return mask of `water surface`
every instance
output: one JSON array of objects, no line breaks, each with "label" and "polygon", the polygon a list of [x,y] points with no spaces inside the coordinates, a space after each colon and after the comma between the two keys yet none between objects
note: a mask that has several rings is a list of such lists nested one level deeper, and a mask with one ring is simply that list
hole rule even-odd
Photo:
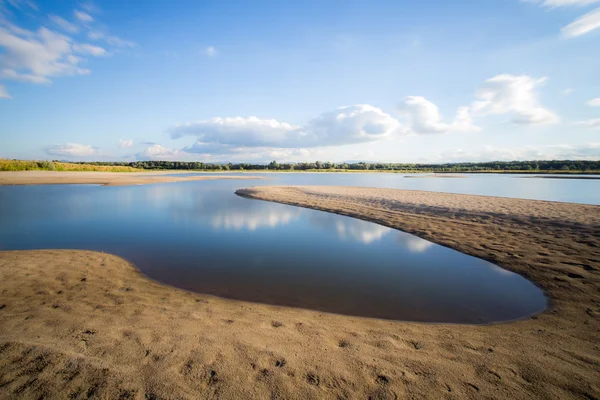
[{"label": "water surface", "polygon": [[[250,173],[226,174],[229,175],[249,175],[265,177],[263,181],[250,181],[241,186],[264,185],[315,185],[356,186],[401,189],[433,191],[453,193],[505,197],[600,205],[600,179],[557,179],[539,178],[533,175],[517,174],[451,174],[454,178],[447,175],[419,174],[410,174],[410,179],[405,177],[409,174],[393,173],[328,173],[324,172],[312,173],[303,172],[299,173],[282,172],[274,173]],[[215,173],[191,173],[195,175],[215,175]],[[598,175],[582,175],[581,177],[588,178],[592,177],[600,178]],[[553,175],[559,178],[564,175]]]},{"label": "water surface", "polygon": [[97,250],[119,255],[133,262],[143,273],[156,280],[184,289],[236,299],[273,304],[307,308],[350,315],[412,321],[468,323],[487,323],[521,318],[542,311],[547,305],[542,291],[525,279],[489,263],[434,244],[411,235],[368,222],[322,212],[238,197],[233,193],[237,188],[250,185],[250,181],[197,181],[137,186],[105,187],[88,185],[0,186],[0,249],[68,248]]}]

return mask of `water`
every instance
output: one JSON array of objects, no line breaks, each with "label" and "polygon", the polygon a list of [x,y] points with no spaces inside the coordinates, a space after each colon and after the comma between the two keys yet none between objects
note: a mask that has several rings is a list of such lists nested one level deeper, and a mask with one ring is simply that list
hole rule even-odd
[{"label": "water", "polygon": [[379,225],[322,212],[234,196],[235,189],[259,183],[255,181],[198,181],[139,186],[107,187],[88,185],[0,186],[0,249],[68,248],[97,250],[115,254],[132,261],[146,276],[183,289],[236,299],[319,310],[357,316],[413,321],[466,323],[488,323],[522,318],[541,311],[546,307],[546,299],[540,289],[525,279],[487,262]]},{"label": "water", "polygon": [[[263,176],[266,180],[246,182],[245,186],[263,185],[318,185],[357,186],[402,189],[433,191],[454,193],[555,201],[600,205],[600,179],[589,179],[591,177],[600,178],[598,175],[588,175],[582,176],[588,179],[563,179],[558,175],[548,175],[556,178],[537,178],[531,175],[487,174],[451,174],[459,177],[435,176],[428,174],[363,173],[289,173],[285,172],[277,173],[231,173],[226,175],[257,176]],[[204,175],[215,176],[215,173],[194,173],[190,175]]]}]

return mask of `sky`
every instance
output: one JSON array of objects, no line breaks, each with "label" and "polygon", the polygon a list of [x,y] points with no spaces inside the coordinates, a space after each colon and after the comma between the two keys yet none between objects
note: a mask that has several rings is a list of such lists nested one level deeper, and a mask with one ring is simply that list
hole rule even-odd
[{"label": "sky", "polygon": [[552,159],[600,159],[600,0],[429,0],[355,1],[349,0],[137,1],[0,0],[0,158],[102,161],[170,160],[216,162],[286,162],[319,161],[443,162]]}]

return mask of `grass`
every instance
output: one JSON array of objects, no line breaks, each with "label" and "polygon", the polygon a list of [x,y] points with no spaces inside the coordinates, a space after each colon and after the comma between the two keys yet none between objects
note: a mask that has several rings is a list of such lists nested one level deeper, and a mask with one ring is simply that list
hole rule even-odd
[{"label": "grass", "polygon": [[59,171],[90,171],[113,172],[141,172],[145,170],[122,166],[103,166],[84,164],[79,164],[59,162],[45,161],[10,160],[0,159],[0,171],[25,171],[36,170]]}]

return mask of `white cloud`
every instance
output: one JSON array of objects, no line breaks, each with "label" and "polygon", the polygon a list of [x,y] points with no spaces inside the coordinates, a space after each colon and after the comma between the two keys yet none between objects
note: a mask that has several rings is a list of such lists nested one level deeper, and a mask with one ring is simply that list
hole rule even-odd
[{"label": "white cloud", "polygon": [[4,98],[5,99],[10,99],[12,98],[4,86],[0,84],[0,99]]},{"label": "white cloud", "polygon": [[453,131],[472,132],[481,130],[473,124],[472,118],[468,107],[460,107],[457,112],[454,122],[450,124],[443,122],[437,106],[423,97],[419,96],[407,96],[401,108],[407,115],[409,123],[410,130],[417,134],[426,134],[447,133]]},{"label": "white cloud", "polygon": [[71,57],[72,53],[71,39],[66,36],[56,33],[42,26],[36,33],[30,32],[20,36],[0,27],[0,48],[4,48],[4,53],[0,54],[0,66],[2,78],[34,83],[50,83],[50,77],[88,74],[89,70],[78,67],[79,58]]},{"label": "white cloud", "polygon": [[[396,119],[376,107],[366,104],[360,104],[351,106],[341,107],[332,112],[325,113],[310,121],[301,133],[300,143],[312,140],[313,146],[322,145],[335,145],[353,143],[371,142],[395,135],[407,133]],[[305,145],[291,147],[310,147]]]},{"label": "white cloud", "polygon": [[120,147],[123,148],[131,148],[133,145],[133,140],[128,140],[120,139],[119,144]]},{"label": "white cloud", "polygon": [[210,46],[206,48],[204,52],[206,56],[211,57],[213,57],[217,55],[217,53],[218,53],[216,48],[212,46]]},{"label": "white cloud", "polygon": [[146,148],[144,151],[136,154],[136,158],[139,160],[173,160],[182,159],[179,157],[185,153],[181,151],[174,149],[170,149],[163,146],[159,144],[155,144]]},{"label": "white cloud", "polygon": [[600,142],[575,145],[567,144],[536,146],[526,146],[514,148],[500,148],[492,146],[486,146],[482,149],[473,151],[466,151],[459,149],[450,150],[439,153],[436,156],[422,161],[433,162],[469,162],[492,161],[547,160],[569,159],[576,160],[596,160],[600,159]]},{"label": "white cloud", "polygon": [[261,146],[268,145],[274,143],[279,144],[285,141],[289,134],[298,131],[300,127],[285,123],[272,119],[263,119],[253,117],[229,117],[223,118],[217,117],[207,120],[189,123],[175,127],[171,132],[171,137],[175,139],[185,136],[197,136],[199,140],[205,143],[216,143],[234,145]]},{"label": "white cloud", "polygon": [[[37,5],[33,1],[29,0],[7,0],[6,2],[12,6],[13,7],[19,10],[23,10],[25,8],[30,8],[33,10],[38,11],[39,9]],[[2,4],[0,1],[0,6],[1,8]]]},{"label": "white cloud", "polygon": [[87,157],[100,154],[98,149],[91,146],[73,143],[67,143],[67,144],[51,146],[46,148],[45,150],[47,154],[52,155],[67,157]]},{"label": "white cloud", "polygon": [[575,122],[575,125],[577,125],[592,128],[600,128],[600,118],[594,118],[596,119],[591,119]]},{"label": "white cloud", "polygon": [[[600,28],[600,8],[596,8],[596,9],[578,18],[574,21],[561,29],[562,35],[567,38],[571,38],[579,36]],[[600,2],[600,0],[521,0],[526,2],[537,3],[548,8],[556,8],[568,6],[588,6]]]},{"label": "white cloud", "polygon": [[596,9],[584,15],[561,29],[563,36],[570,38],[580,36],[588,33],[599,28],[600,28],[600,8],[596,8]]},{"label": "white cloud", "polygon": [[135,43],[131,41],[125,40],[113,35],[109,35],[104,32],[96,30],[90,30],[87,34],[88,38],[92,40],[102,40],[110,45],[123,48],[126,47],[134,47]]},{"label": "white cloud", "polygon": [[[11,80],[28,83],[39,84],[50,84],[55,77],[80,75],[90,74],[90,70],[79,65],[86,61],[86,56],[101,56],[110,54],[105,48],[86,43],[80,43],[68,34],[61,34],[42,26],[36,32],[16,26],[7,19],[12,13],[1,13],[2,0],[0,0],[0,79]],[[80,28],[58,15],[49,15],[49,19],[65,31],[72,34],[76,33]],[[127,46],[133,44],[113,36],[102,36],[110,44],[114,46]],[[85,19],[89,19],[82,15],[78,15]],[[88,14],[76,11],[83,14]]]},{"label": "white cloud", "polygon": [[477,94],[479,100],[473,103],[471,107],[472,112],[479,115],[488,114],[513,114],[512,122],[516,124],[528,125],[533,124],[544,124],[555,123],[559,121],[559,117],[549,110],[541,106],[537,97],[536,88],[547,80],[546,78],[536,79],[524,75],[518,76],[507,74],[502,74],[487,80]]},{"label": "white cloud", "polygon": [[49,15],[49,19],[55,24],[64,30],[70,33],[76,33],[79,31],[79,27],[76,25],[59,16],[55,15]]},{"label": "white cloud", "polygon": [[571,88],[567,88],[563,90],[563,94],[567,96],[570,95],[575,92],[575,89]]},{"label": "white cloud", "polygon": [[554,8],[568,6],[583,6],[590,5],[595,3],[600,2],[600,0],[525,0],[523,1],[538,3],[546,7]]},{"label": "white cloud", "polygon": [[353,106],[342,107],[332,112],[325,113],[310,121],[303,127],[271,119],[261,119],[257,117],[214,118],[178,126],[171,130],[171,138],[180,138],[184,136],[196,136],[199,140],[190,151],[210,153],[216,146],[223,150],[229,147],[259,147],[298,148],[322,146],[328,146],[376,141],[392,135],[401,133],[400,124],[397,120],[375,107],[368,105],[357,105]]},{"label": "white cloud", "polygon": [[80,53],[88,54],[94,56],[99,56],[106,55],[107,51],[103,48],[98,46],[96,46],[89,44],[81,44],[77,45],[74,45],[73,48],[74,51]]},{"label": "white cloud", "polygon": [[75,10],[74,13],[75,17],[80,21],[86,23],[93,22],[94,20],[94,18],[89,14],[85,12],[79,10]]},{"label": "white cloud", "polygon": [[119,47],[134,47],[135,43],[134,42],[122,39],[116,36],[115,36],[110,35],[105,37],[106,42],[111,45],[113,45]]},{"label": "white cloud", "polygon": [[588,101],[587,104],[587,105],[596,107],[600,107],[600,96],[599,98],[595,98]]}]

